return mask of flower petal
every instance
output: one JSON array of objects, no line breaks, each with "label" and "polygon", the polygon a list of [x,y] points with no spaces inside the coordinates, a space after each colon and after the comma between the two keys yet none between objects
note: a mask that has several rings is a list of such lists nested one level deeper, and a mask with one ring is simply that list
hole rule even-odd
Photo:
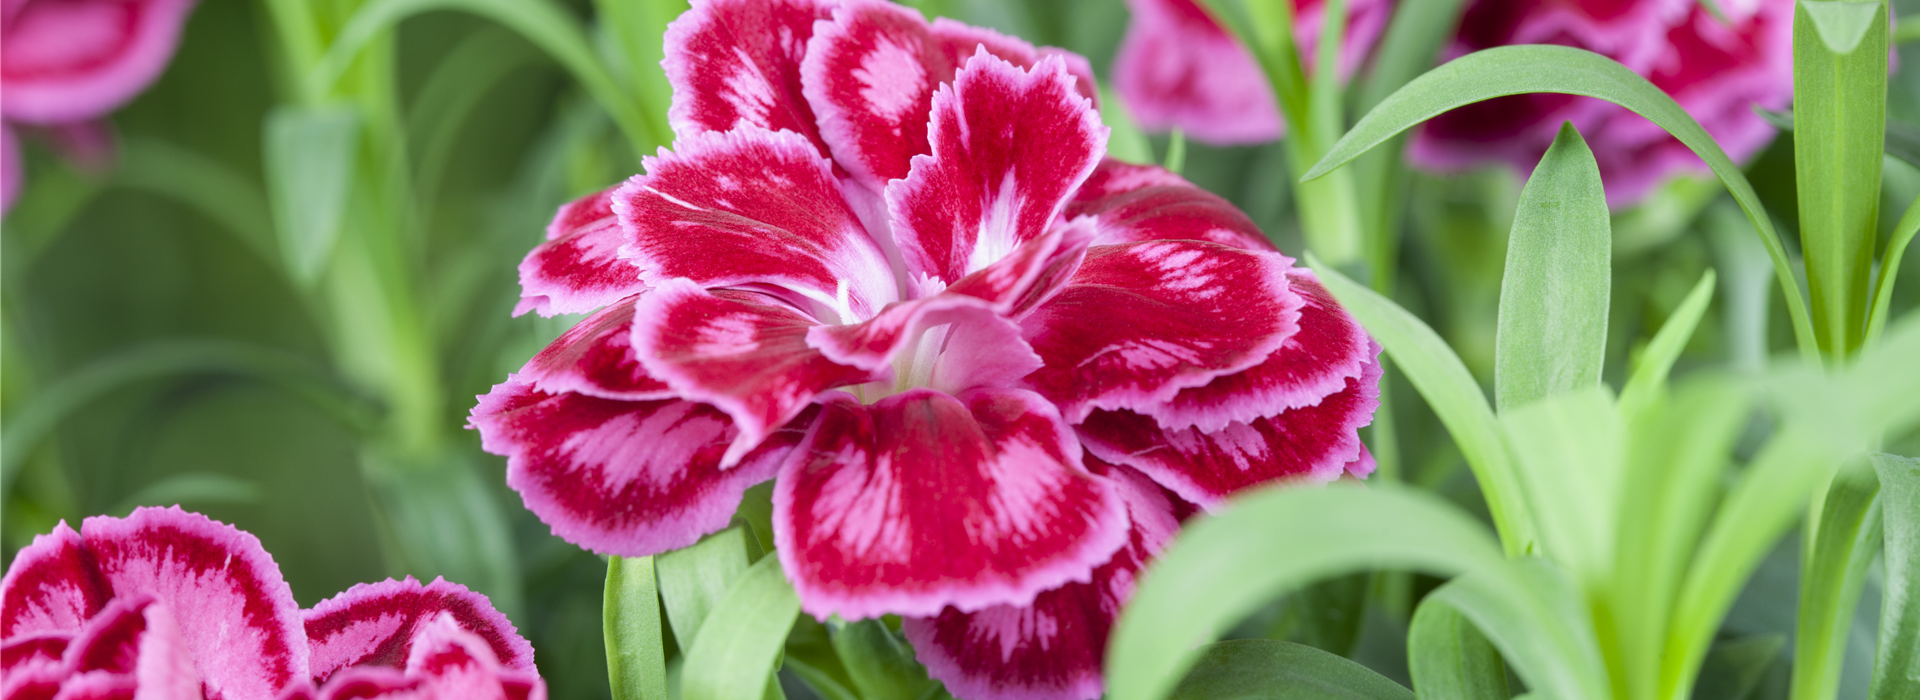
[{"label": "flower petal", "polygon": [[322,685],[335,673],[348,667],[374,665],[403,668],[412,653],[416,636],[427,622],[446,616],[485,644],[496,660],[507,667],[534,672],[534,651],[506,617],[493,608],[486,596],[440,578],[425,586],[412,577],[375,583],[357,585],[303,613],[304,623],[311,650],[311,671],[314,684]]},{"label": "flower petal", "polygon": [[67,668],[62,659],[74,635],[70,632],[38,632],[7,640],[0,648],[0,697],[9,700],[40,700],[49,699],[59,692],[61,681],[68,675]]},{"label": "flower petal", "polygon": [[48,534],[35,536],[33,543],[18,552],[0,584],[0,639],[11,640],[24,635],[42,632],[77,632],[114,597],[110,584],[102,578],[91,560],[80,535],[62,521]]},{"label": "flower petal", "polygon": [[1242,490],[1274,482],[1327,483],[1344,475],[1352,464],[1356,470],[1370,471],[1371,456],[1366,453],[1356,431],[1371,422],[1378,403],[1379,363],[1370,361],[1362,375],[1347,380],[1347,388],[1312,406],[1294,409],[1269,418],[1233,423],[1218,431],[1202,432],[1194,428],[1168,430],[1160,428],[1152,418],[1128,411],[1097,411],[1079,426],[1079,434],[1088,451],[1104,460],[1136,468],[1185,499],[1211,511],[1220,508],[1229,497]]},{"label": "flower petal", "polygon": [[596,552],[621,556],[645,556],[683,547],[726,526],[747,487],[772,477],[780,460],[800,437],[800,430],[777,431],[735,468],[720,470],[720,458],[737,434],[726,415],[708,405],[678,400],[636,402],[614,401],[574,393],[548,394],[514,378],[482,397],[470,420],[480,433],[484,450],[508,457],[507,483],[520,493],[525,505],[561,538]]},{"label": "flower petal", "polygon": [[1088,100],[1075,92],[1075,80],[1058,57],[1044,58],[1028,71],[995,57],[982,48],[968,60],[951,85],[942,85],[934,96],[929,136],[932,154],[913,157],[910,175],[887,186],[885,196],[905,263],[910,271],[951,283],[1004,257],[1026,242],[1041,236],[1058,216],[1072,191],[1093,171],[1104,151],[1108,133]]},{"label": "flower petal", "polygon": [[1097,232],[1094,244],[1100,245],[1171,239],[1202,240],[1245,250],[1274,251],[1274,247],[1249,217],[1231,203],[1158,166],[1133,164],[1106,158],[1076,193],[1064,212],[1067,217],[1090,216],[1096,221]]},{"label": "flower petal", "polygon": [[673,388],[681,398],[709,404],[725,412],[739,428],[739,441],[729,449],[724,464],[730,466],[777,428],[797,416],[819,393],[838,386],[863,383],[876,378],[872,372],[837,364],[806,344],[807,333],[816,323],[809,317],[754,291],[704,290],[683,279],[666,282],[640,300],[636,308],[633,343],[636,352],[650,372]]},{"label": "flower petal", "polygon": [[514,311],[516,316],[532,311],[547,316],[588,312],[644,290],[638,268],[618,255],[625,238],[611,207],[615,186],[583,197],[561,207],[547,229],[547,240],[528,253],[518,267],[523,298]]},{"label": "flower petal", "polygon": [[1288,272],[1292,288],[1305,302],[1300,311],[1299,329],[1263,362],[1242,372],[1217,378],[1205,385],[1182,390],[1166,403],[1135,409],[1155,418],[1161,428],[1170,429],[1193,427],[1203,432],[1216,432],[1233,422],[1248,422],[1319,403],[1323,398],[1346,389],[1349,379],[1361,376],[1368,366],[1376,364],[1377,347],[1356,321],[1351,318],[1308,269],[1292,268]]},{"label": "flower petal", "polygon": [[1041,593],[1027,606],[999,605],[969,613],[948,607],[935,617],[906,617],[902,629],[930,676],[943,682],[955,696],[976,700],[1095,700],[1102,691],[1101,670],[1107,639],[1122,606],[1130,599],[1138,574],[1177,532],[1179,525],[1172,503],[1158,485],[1130,468],[1100,464],[1088,457],[1088,465],[1108,477],[1127,506],[1131,526],[1128,543],[1095,570],[1089,582],[1072,582]]},{"label": "flower petal", "polygon": [[632,324],[637,296],[620,300],[576,324],[530,360],[516,376],[548,394],[575,392],[601,398],[629,401],[657,400],[675,397],[667,385],[647,374],[631,348]]},{"label": "flower petal", "polygon": [[151,83],[165,68],[174,51],[183,25],[194,4],[192,0],[82,0],[26,3],[7,17],[5,43],[0,45],[0,80],[7,96],[0,103],[0,115],[11,121],[46,125],[83,120],[101,116],[127,102]]},{"label": "flower petal", "polygon": [[[1024,68],[1033,66],[1042,56],[1063,51],[1039,50],[1019,39],[941,18],[930,24],[914,9],[876,0],[851,0],[834,9],[831,23],[820,23],[810,42],[800,71],[805,94],[818,117],[822,138],[831,148],[836,161],[860,183],[877,192],[893,180],[907,177],[912,156],[929,153],[928,117],[935,88],[954,79],[955,72],[979,48]],[[1075,73],[1081,95],[1093,97],[1091,70],[1079,58]]]},{"label": "flower petal", "polygon": [[823,157],[828,151],[820,140],[813,113],[802,93],[800,66],[816,21],[827,19],[834,3],[814,0],[694,0],[691,8],[667,26],[662,64],[673,92],[667,117],[676,135],[683,140],[708,131],[727,131],[747,125],[774,131],[785,130],[799,134]]},{"label": "flower petal", "polygon": [[629,240],[622,253],[640,267],[643,281],[655,285],[682,276],[707,287],[765,284],[783,287],[843,316],[865,318],[899,297],[899,284],[882,248],[868,234],[843,196],[828,162],[795,134],[745,127],[733,131],[684,137],[676,145],[678,150],[643,160],[647,173],[630,179],[614,196],[613,207]]},{"label": "flower petal", "polygon": [[[400,671],[387,667],[357,667],[345,669],[338,673],[330,683],[319,691],[318,700],[372,700],[376,699],[411,700],[427,696],[422,690],[424,679],[410,677]],[[293,700],[288,697],[281,700]]]},{"label": "flower petal", "polygon": [[545,697],[545,685],[533,668],[516,668],[500,663],[487,641],[454,620],[450,614],[443,613],[423,626],[414,638],[411,653],[406,663],[406,673],[428,679],[434,697],[457,698],[474,698],[493,697],[503,700],[539,700]]},{"label": "flower petal", "polygon": [[[200,700],[201,680],[195,669],[195,660],[169,610],[147,594],[116,599],[73,640],[65,658],[66,670],[75,676],[94,674],[122,677],[138,688],[138,697],[158,700]],[[69,695],[67,688],[62,687],[62,695]],[[75,686],[70,678],[66,686]]]},{"label": "flower petal", "polygon": [[1078,424],[1094,409],[1144,408],[1163,403],[1180,391],[1257,365],[1296,332],[1303,300],[1289,288],[1286,273],[1290,261],[1280,254],[1243,251],[1201,241],[1168,240],[1091,248],[1073,278],[1059,293],[1022,321],[1028,341],[1046,364],[1025,379],[1027,385],[1057,405],[1068,421]]},{"label": "flower petal", "polygon": [[1129,113],[1145,131],[1164,131],[1179,127],[1198,140],[1223,145],[1258,143],[1278,138],[1282,131],[1281,116],[1265,75],[1249,53],[1191,0],[1128,0],[1133,16],[1116,57],[1113,72],[1115,88]]},{"label": "flower petal", "polygon": [[970,611],[998,604],[1027,604],[1040,592],[1074,580],[1083,581],[1126,540],[1125,511],[1111,484],[1082,468],[1080,447],[1052,407],[1037,395],[1017,390],[980,390],[957,397],[917,388],[864,406],[847,394],[830,394],[806,439],[783,467],[774,491],[775,547],[806,611],[823,619],[831,614],[857,620],[883,614],[932,615],[949,605]]}]

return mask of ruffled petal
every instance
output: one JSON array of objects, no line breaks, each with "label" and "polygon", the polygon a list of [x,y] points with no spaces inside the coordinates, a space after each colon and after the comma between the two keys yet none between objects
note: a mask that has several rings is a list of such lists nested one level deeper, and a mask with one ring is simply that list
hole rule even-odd
[{"label": "ruffled petal", "polygon": [[10,121],[40,124],[53,124],[91,119],[112,111],[146,88],[167,67],[192,4],[193,0],[72,0],[65,2],[27,2],[6,19],[4,44],[0,44],[0,84],[6,96],[0,103],[0,114]]},{"label": "ruffled petal", "polygon": [[343,668],[372,665],[403,669],[413,651],[413,644],[427,623],[444,615],[483,642],[497,661],[505,667],[534,672],[534,650],[506,617],[493,608],[486,596],[440,578],[425,586],[411,577],[370,584],[359,584],[303,613],[304,625],[310,645],[312,681],[318,686]]},{"label": "ruffled petal", "polygon": [[76,632],[112,600],[112,587],[99,573],[79,534],[62,521],[48,534],[35,536],[33,543],[18,552],[0,584],[0,639],[10,640],[26,635],[43,632]]},{"label": "ruffled petal", "polygon": [[482,397],[470,420],[480,433],[484,450],[508,457],[507,484],[521,494],[525,506],[553,529],[554,535],[595,552],[623,556],[645,556],[683,547],[726,526],[747,487],[772,477],[780,460],[800,437],[801,430],[776,431],[734,469],[721,470],[720,458],[738,434],[725,414],[707,405],[678,400],[632,402],[608,400],[575,393],[548,394],[514,378]]},{"label": "ruffled petal", "polygon": [[729,448],[723,464],[731,466],[779,426],[793,419],[821,392],[840,386],[863,383],[880,377],[869,371],[837,364],[806,344],[807,331],[816,325],[812,319],[768,297],[753,292],[701,289],[684,279],[667,282],[641,300],[637,307],[633,341],[635,350],[652,374],[672,386],[681,398],[709,404],[725,412],[739,429],[737,442]]},{"label": "ruffled petal", "polygon": [[517,376],[545,393],[554,394],[574,392],[601,398],[628,401],[660,400],[675,397],[667,385],[647,374],[632,349],[631,340],[636,296],[621,300],[581,321],[532,358]]},{"label": "ruffled petal", "polygon": [[1047,231],[1076,187],[1087,178],[1103,155],[1108,133],[1088,100],[1074,91],[1075,80],[1058,57],[1046,58],[1027,71],[979,49],[949,85],[942,85],[934,95],[930,129],[931,155],[913,157],[910,175],[887,186],[885,196],[903,257],[909,270],[950,284],[991,264]]},{"label": "ruffled petal", "polygon": [[1090,582],[1074,582],[1040,593],[1029,606],[996,605],[970,614],[950,607],[934,617],[911,617],[903,620],[903,631],[915,649],[917,659],[956,696],[974,700],[1095,700],[1102,692],[1102,663],[1108,636],[1122,606],[1130,599],[1139,573],[1176,533],[1179,525],[1173,505],[1158,485],[1132,469],[1101,464],[1089,457],[1088,466],[1107,476],[1126,505],[1131,525],[1128,542],[1105,563],[1095,569]]},{"label": "ruffled petal", "polygon": [[72,632],[39,632],[8,640],[0,648],[0,697],[9,700],[48,700],[59,692],[61,682],[68,674],[62,658],[73,638]]},{"label": "ruffled petal", "polygon": [[644,290],[638,268],[618,255],[626,240],[610,205],[617,187],[590,194],[561,207],[547,229],[547,240],[532,250],[518,266],[523,298],[514,311],[515,316],[531,311],[547,316],[588,312]]},{"label": "ruffled petal", "polygon": [[1068,421],[1078,424],[1094,409],[1145,408],[1166,402],[1182,389],[1204,385],[1217,377],[1239,372],[1260,363],[1296,332],[1303,299],[1291,290],[1286,276],[1290,261],[1278,254],[1243,251],[1201,241],[1169,240],[1092,248],[1066,287],[1022,321],[1028,341],[1046,364],[1025,379],[1027,385],[1057,405]]},{"label": "ruffled petal", "polygon": [[1084,581],[1126,541],[1125,508],[1108,480],[1085,471],[1080,446],[1051,405],[1037,395],[1018,390],[982,390],[956,397],[918,388],[865,405],[844,394],[828,395],[810,434],[783,467],[774,491],[775,547],[806,611],[818,617],[868,618],[888,613],[926,617],[950,605],[969,612],[998,604],[1026,605],[1040,592],[1073,581]]},{"label": "ruffled petal", "polygon": [[727,131],[746,126],[799,133],[823,158],[828,152],[815,125],[816,119],[802,92],[801,67],[816,20],[827,19],[834,3],[816,0],[695,0],[689,10],[667,26],[662,64],[673,92],[667,117],[676,135],[683,140],[708,131]]},{"label": "ruffled petal", "polygon": [[[72,696],[72,689],[83,688],[86,693],[100,692],[117,693],[117,689],[131,683],[142,700],[200,700],[201,681],[195,669],[195,661],[171,613],[151,596],[140,595],[116,600],[101,612],[73,641],[64,660],[69,676],[63,684],[61,696]],[[90,683],[88,676],[117,678],[112,682]]]},{"label": "ruffled petal", "polygon": [[1263,362],[1240,373],[1220,377],[1203,386],[1181,390],[1167,403],[1135,409],[1155,418],[1160,427],[1170,429],[1193,427],[1203,432],[1217,432],[1233,422],[1248,422],[1319,403],[1323,398],[1346,389],[1348,380],[1359,376],[1376,361],[1378,350],[1362,327],[1346,313],[1307,268],[1291,268],[1288,273],[1292,289],[1304,299],[1297,332]]},{"label": "ruffled petal", "polygon": [[[912,156],[929,153],[928,118],[935,87],[953,80],[956,70],[979,48],[1024,68],[1033,66],[1042,56],[1056,54],[1079,59],[1072,54],[1036,48],[1017,38],[939,18],[929,25],[916,10],[877,0],[851,0],[834,9],[832,21],[819,24],[810,42],[801,69],[805,94],[819,120],[821,136],[844,169],[864,186],[878,192],[893,180],[907,177]],[[1076,88],[1089,99],[1095,94],[1090,70],[1082,58],[1068,66],[1077,78]]]},{"label": "ruffled petal", "polygon": [[614,195],[613,207],[629,240],[622,253],[640,267],[642,280],[654,286],[681,276],[708,287],[762,284],[784,288],[842,316],[842,321],[868,317],[899,296],[899,284],[882,248],[870,237],[843,196],[829,162],[794,134],[744,127],[729,132],[683,137],[672,151],[644,160],[646,174],[634,177]]},{"label": "ruffled petal", "polygon": [[546,695],[544,682],[531,668],[517,669],[503,666],[487,642],[458,623],[448,613],[443,613],[423,627],[413,640],[412,650],[405,666],[408,676],[425,679],[429,697],[439,698],[470,698],[508,700],[544,700]]},{"label": "ruffled petal", "polygon": [[1089,216],[1095,220],[1097,233],[1093,244],[1101,245],[1172,239],[1202,240],[1245,250],[1274,251],[1274,247],[1249,217],[1231,203],[1158,166],[1133,164],[1106,158],[1078,190],[1064,212],[1067,217]]},{"label": "ruffled petal", "polygon": [[[423,680],[411,677],[400,671],[385,666],[375,667],[358,667],[345,669],[334,676],[334,680],[319,690],[318,700],[372,700],[376,699],[411,700],[429,696],[422,692]],[[290,697],[281,700],[295,700]]]},{"label": "ruffled petal", "polygon": [[1129,0],[1128,5],[1134,14],[1114,61],[1114,86],[1129,113],[1143,129],[1156,132],[1179,128],[1198,140],[1223,145],[1256,143],[1278,139],[1283,129],[1278,107],[1264,74],[1250,54],[1191,0]]},{"label": "ruffled petal", "polygon": [[1211,511],[1222,507],[1226,499],[1243,490],[1274,482],[1325,483],[1339,478],[1351,468],[1358,472],[1371,472],[1371,458],[1358,437],[1358,429],[1371,423],[1378,401],[1379,363],[1370,360],[1361,376],[1347,380],[1346,389],[1320,401],[1317,405],[1290,410],[1273,417],[1233,423],[1218,431],[1204,432],[1191,428],[1172,430],[1161,429],[1152,418],[1128,411],[1097,411],[1077,427],[1086,450],[1106,461],[1135,467],[1186,500]]}]

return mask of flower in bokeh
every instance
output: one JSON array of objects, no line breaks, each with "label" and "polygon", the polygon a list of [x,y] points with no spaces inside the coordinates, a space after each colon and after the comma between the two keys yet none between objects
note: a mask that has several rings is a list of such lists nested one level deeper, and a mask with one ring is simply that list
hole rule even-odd
[{"label": "flower in bokeh", "polygon": [[[9,208],[23,181],[13,129],[17,126],[58,127],[64,132],[54,143],[105,144],[105,130],[91,122],[126,103],[158,77],[170,59],[194,0],[5,0],[0,6],[0,118],[4,118],[5,163],[0,175],[0,209]],[[98,159],[98,155],[84,152],[73,154],[83,160]]]},{"label": "flower in bokeh", "polygon": [[1084,59],[878,1],[697,1],[666,33],[676,146],[644,161],[645,174],[561,208],[544,242],[522,263],[523,311],[591,314],[480,401],[471,418],[488,450],[508,457],[508,483],[559,536],[599,552],[636,557],[683,547],[726,525],[748,487],[771,478],[777,556],[809,614],[854,619],[899,613],[921,660],[961,698],[1097,698],[1105,637],[1138,572],[1177,529],[1177,514],[1218,507],[1234,492],[1272,482],[1320,483],[1373,469],[1357,434],[1377,406],[1378,348],[1303,269],[1296,268],[1234,207],[1161,169],[1109,161]]},{"label": "flower in bokeh", "polygon": [[[1275,98],[1263,72],[1253,57],[1194,0],[1127,0],[1133,16],[1114,62],[1115,87],[1124,106],[1143,129],[1156,132],[1178,128],[1196,140],[1222,145],[1256,143],[1278,139],[1285,130]],[[1340,73],[1343,79],[1352,74],[1365,60],[1393,11],[1393,0],[1349,0],[1345,39],[1340,49]],[[1324,0],[1294,0],[1294,39],[1309,71],[1313,65],[1324,15]]]},{"label": "flower in bokeh", "polygon": [[[1599,0],[1477,0],[1468,8],[1448,53],[1453,56],[1502,45],[1540,43],[1574,46],[1605,55],[1644,76],[1675,99],[1737,162],[1749,158],[1772,139],[1774,131],[1752,108],[1783,109],[1792,97],[1792,0],[1721,0],[1727,22],[1716,18],[1696,0],[1640,0],[1636,2],[1603,2]],[[1489,163],[1506,163],[1527,173],[1546,150],[1562,122],[1571,120],[1593,147],[1612,206],[1634,204],[1668,176],[1684,170],[1705,171],[1705,164],[1686,147],[1653,123],[1617,105],[1597,99],[1556,94],[1532,94],[1499,98],[1463,107],[1434,118],[1417,130],[1408,154],[1417,166],[1448,172]]]},{"label": "flower in bokeh", "polygon": [[0,696],[10,700],[157,698],[163,700],[267,700],[317,697],[502,698],[506,700],[541,700],[545,691],[533,667],[531,649],[482,596],[441,580],[424,587],[411,579],[359,586],[302,614],[272,558],[251,534],[177,508],[139,508],[126,518],[89,517],[77,533],[63,523],[19,552],[0,586]]}]

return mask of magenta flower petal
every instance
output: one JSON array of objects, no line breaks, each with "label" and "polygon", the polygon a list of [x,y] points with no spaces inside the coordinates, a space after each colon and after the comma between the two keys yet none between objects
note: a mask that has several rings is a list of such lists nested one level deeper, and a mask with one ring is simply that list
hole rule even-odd
[{"label": "magenta flower petal", "polygon": [[547,241],[534,248],[518,266],[523,298],[514,311],[515,316],[534,310],[543,316],[589,312],[641,291],[639,272],[631,263],[618,257],[626,239],[610,206],[615,188],[609,188],[580,198],[562,207],[547,228]]},{"label": "magenta flower petal", "polygon": [[1096,245],[1175,239],[1202,240],[1244,250],[1273,251],[1273,246],[1249,217],[1224,199],[1194,185],[1179,176],[1158,166],[1133,164],[1106,158],[1076,193],[1064,212],[1068,217],[1087,216],[1096,219]]},{"label": "magenta flower petal", "polygon": [[770,285],[785,289],[842,316],[867,317],[899,296],[899,283],[882,247],[869,235],[843,197],[830,163],[795,134],[744,127],[732,131],[681,138],[674,151],[644,160],[647,173],[633,178],[616,192],[612,205],[629,240],[623,254],[640,267],[643,281],[655,285],[682,276],[702,286]]},{"label": "magenta flower petal", "polygon": [[802,92],[801,63],[817,20],[828,20],[833,2],[809,0],[693,0],[691,9],[669,24],[665,37],[665,59],[661,62],[674,92],[667,117],[676,135],[683,140],[710,131],[726,131],[747,126],[798,133],[823,157],[829,153],[819,134],[815,118]]},{"label": "magenta flower petal", "polygon": [[1088,100],[1075,91],[1076,80],[1059,58],[1048,57],[1025,71],[982,50],[969,59],[950,85],[943,85],[934,96],[929,136],[932,154],[914,157],[908,178],[888,184],[885,195],[905,263],[910,271],[951,283],[985,267],[1047,231],[1076,187],[1093,171],[1104,151],[1108,133]]},{"label": "magenta flower petal", "polygon": [[195,661],[172,614],[151,595],[118,599],[93,620],[73,641],[64,658],[67,676],[57,697],[64,698],[104,693],[101,697],[150,697],[159,700],[198,700],[201,696],[201,679],[195,668]]},{"label": "magenta flower petal", "polygon": [[486,596],[440,578],[427,585],[409,577],[372,584],[359,584],[303,613],[304,625],[310,646],[312,681],[320,687],[335,673],[350,667],[381,666],[402,669],[414,651],[414,644],[430,622],[448,614],[460,628],[482,640],[496,660],[505,667],[528,672],[535,672],[533,649],[506,617],[493,608]]},{"label": "magenta flower petal", "polygon": [[887,613],[928,616],[950,605],[969,612],[998,604],[1027,604],[1040,592],[1073,581],[1084,581],[1126,541],[1125,508],[1109,482],[1084,470],[1080,446],[1052,406],[1037,395],[1017,390],[979,390],[957,397],[918,388],[864,406],[846,394],[828,395],[807,439],[782,469],[773,494],[777,553],[807,612],[819,617],[867,618]]},{"label": "magenta flower petal", "polygon": [[192,0],[28,0],[6,13],[0,52],[0,115],[11,121],[47,125],[89,119],[103,115],[130,100],[161,74],[175,49],[179,34],[193,4]]},{"label": "magenta flower petal", "polygon": [[489,700],[543,700],[547,696],[543,680],[530,667],[518,668],[499,659],[494,644],[458,619],[454,612],[442,612],[408,622],[418,626],[408,634],[406,658],[391,664],[344,667],[319,693],[321,700],[414,700],[420,698],[451,698]]},{"label": "magenta flower petal", "polygon": [[103,579],[86,551],[82,537],[62,521],[48,534],[35,536],[34,541],[17,554],[0,585],[0,639],[11,640],[21,636],[44,632],[75,632],[109,603],[114,594],[109,582]]},{"label": "magenta flower petal", "polygon": [[1107,476],[1126,505],[1130,521],[1129,542],[1094,570],[1090,582],[1072,582],[1039,594],[1029,606],[999,605],[968,613],[950,607],[934,617],[905,618],[902,629],[931,676],[943,682],[951,693],[969,700],[1091,700],[1100,697],[1102,660],[1108,636],[1122,606],[1131,598],[1137,575],[1179,529],[1173,505],[1159,486],[1136,471],[1087,458],[1088,464]]},{"label": "magenta flower petal", "polygon": [[1277,103],[1261,69],[1251,55],[1191,0],[1129,0],[1128,5],[1134,14],[1114,63],[1114,84],[1121,101],[1141,128],[1152,132],[1180,128],[1197,140],[1223,145],[1257,143],[1278,138],[1283,130]]},{"label": "magenta flower petal", "polygon": [[1029,341],[1046,365],[1026,378],[1025,383],[1060,408],[1061,413],[1076,424],[1097,408],[1140,408],[1166,402],[1182,389],[1205,385],[1216,377],[1239,372],[1260,363],[1297,331],[1302,299],[1290,289],[1287,274],[1289,260],[1279,254],[1244,251],[1200,241],[1168,240],[1091,248],[1069,284],[1022,322]]},{"label": "magenta flower petal", "polygon": [[532,358],[517,376],[547,394],[575,392],[600,398],[627,401],[657,400],[675,397],[667,385],[647,374],[631,347],[632,324],[637,296],[620,300],[581,321]]}]

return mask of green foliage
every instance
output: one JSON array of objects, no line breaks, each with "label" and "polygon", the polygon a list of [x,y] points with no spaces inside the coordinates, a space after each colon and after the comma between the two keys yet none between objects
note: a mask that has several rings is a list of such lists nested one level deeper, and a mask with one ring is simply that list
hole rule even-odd
[{"label": "green foliage", "polygon": [[1886,587],[1883,601],[1878,650],[1870,694],[1871,700],[1889,700],[1911,697],[1920,692],[1920,460],[1885,454],[1875,454],[1871,458],[1881,488],[1884,525]]},{"label": "green foliage", "polygon": [[614,700],[667,700],[668,695],[658,589],[652,557],[622,558],[608,557],[602,620],[611,690]]},{"label": "green foliage", "polygon": [[1276,640],[1235,640],[1208,644],[1202,648],[1192,670],[1169,696],[1175,700],[1413,700],[1413,692],[1353,661],[1309,646]]},{"label": "green foliage", "polygon": [[1419,605],[1412,619],[1407,641],[1411,674],[1419,698],[1457,700],[1505,700],[1512,696],[1508,688],[1506,667],[1498,652],[1474,625],[1449,604],[1435,597],[1430,597]]},{"label": "green foliage", "polygon": [[777,557],[764,557],[737,578],[716,605],[688,649],[682,677],[681,697],[691,700],[760,700],[770,687],[778,691],[770,675],[778,668],[780,651],[799,611],[799,600],[785,578]]}]

